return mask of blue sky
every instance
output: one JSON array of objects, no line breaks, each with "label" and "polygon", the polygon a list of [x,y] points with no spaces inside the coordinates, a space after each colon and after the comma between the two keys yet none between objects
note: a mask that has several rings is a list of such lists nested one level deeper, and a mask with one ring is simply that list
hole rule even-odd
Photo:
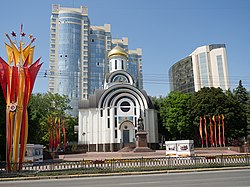
[{"label": "blue sky", "polygon": [[143,48],[143,64],[144,88],[151,96],[167,95],[169,91],[168,70],[173,64],[187,56],[199,46],[220,43],[226,44],[227,58],[229,73],[230,86],[232,90],[237,86],[240,79],[243,81],[243,85],[250,90],[250,59],[248,55],[250,54],[250,0],[211,0],[207,1],[195,0],[106,0],[22,0],[24,1],[15,0],[9,1],[3,0],[0,7],[1,17],[0,42],[0,56],[6,60],[6,55],[4,42],[8,42],[5,33],[10,33],[13,31],[19,32],[20,24],[23,23],[23,31],[28,34],[32,33],[37,39],[35,43],[35,58],[42,57],[43,65],[38,75],[33,92],[47,92],[48,78],[43,77],[44,72],[48,70],[49,58],[49,28],[52,4],[61,4],[61,6],[73,7],[88,6],[90,20],[92,25],[96,25],[111,24],[111,30],[113,38],[129,37],[129,49]]}]

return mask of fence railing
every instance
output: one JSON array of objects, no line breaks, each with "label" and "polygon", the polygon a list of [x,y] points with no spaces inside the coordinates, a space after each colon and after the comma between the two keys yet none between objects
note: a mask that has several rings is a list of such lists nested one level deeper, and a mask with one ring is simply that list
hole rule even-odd
[{"label": "fence railing", "polygon": [[[250,166],[250,154],[243,154],[239,155],[228,155],[206,156],[198,156],[182,158],[178,157],[148,158],[139,158],[117,159],[95,160],[69,161],[57,161],[38,163],[24,163],[22,172],[27,171],[45,172],[66,171],[80,170],[82,174],[83,173],[93,173],[103,171],[108,172],[106,171],[113,172],[122,171],[141,170],[139,171],[148,170],[178,169],[197,168],[217,167],[242,166]],[[0,165],[0,172],[5,172],[6,164],[2,162]],[[12,167],[16,164],[12,163]]]}]

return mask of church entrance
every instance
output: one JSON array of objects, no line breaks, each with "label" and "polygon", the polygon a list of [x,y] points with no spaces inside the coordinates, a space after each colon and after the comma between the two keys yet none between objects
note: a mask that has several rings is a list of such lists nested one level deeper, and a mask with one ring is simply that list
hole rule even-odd
[{"label": "church entrance", "polygon": [[127,121],[122,122],[119,128],[121,133],[121,139],[122,147],[134,147],[135,143],[135,132],[133,123],[131,121],[127,120]]},{"label": "church entrance", "polygon": [[123,130],[123,142],[124,144],[129,143],[129,130]]}]

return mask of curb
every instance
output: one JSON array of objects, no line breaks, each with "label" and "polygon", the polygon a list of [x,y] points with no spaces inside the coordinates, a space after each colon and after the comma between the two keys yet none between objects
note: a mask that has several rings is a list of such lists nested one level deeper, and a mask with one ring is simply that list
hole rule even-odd
[{"label": "curb", "polygon": [[28,180],[34,180],[53,179],[59,179],[72,178],[89,177],[93,177],[110,176],[114,176],[133,175],[139,175],[154,174],[173,173],[182,173],[195,172],[214,171],[231,170],[250,169],[250,166],[244,166],[240,167],[231,167],[213,168],[201,168],[191,169],[173,170],[167,170],[151,171],[133,172],[122,172],[118,173],[94,174],[85,174],[67,175],[49,176],[42,176],[28,177],[24,177],[6,178],[0,178],[0,182],[3,181],[9,181]]}]

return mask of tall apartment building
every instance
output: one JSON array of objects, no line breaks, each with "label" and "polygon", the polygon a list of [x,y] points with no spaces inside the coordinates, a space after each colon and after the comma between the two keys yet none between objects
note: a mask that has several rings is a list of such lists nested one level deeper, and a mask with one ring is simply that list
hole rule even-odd
[{"label": "tall apartment building", "polygon": [[88,90],[88,85],[87,87],[88,79],[88,52],[89,48],[88,44],[89,36],[89,27],[88,8],[83,6],[79,8],[70,8],[60,7],[60,5],[52,5],[52,11],[50,29],[50,53],[49,76],[49,86],[48,91],[55,93],[63,94],[68,95],[71,102],[71,106],[73,109],[71,112],[72,116],[77,114],[78,102],[79,98],[87,98]]},{"label": "tall apartment building", "polygon": [[111,39],[110,24],[106,24],[103,26],[90,26],[90,30],[89,37],[90,38],[89,43],[89,55],[88,76],[88,94],[94,94],[95,90],[99,89],[103,87],[104,76],[107,68],[107,57],[108,51],[110,51],[112,46],[111,43]]},{"label": "tall apartment building", "polygon": [[184,93],[188,93],[192,92],[197,91],[204,87],[219,87],[224,90],[229,89],[229,83],[228,70],[226,56],[226,48],[225,44],[211,44],[213,45],[203,46],[199,47],[187,57],[181,60],[176,63],[169,69],[170,91],[178,91]]},{"label": "tall apartment building", "polygon": [[142,49],[140,48],[135,49],[137,50],[128,50],[128,67],[127,71],[133,76],[136,81],[136,84],[137,88],[142,89],[143,89],[143,82],[142,65]]},{"label": "tall apartment building", "polygon": [[[59,5],[52,5],[52,13],[50,21],[50,60],[48,76],[49,76],[49,80],[48,91],[54,93],[68,95],[70,100],[70,104],[73,109],[69,113],[75,116],[78,115],[78,101],[83,100],[88,98],[89,94],[93,94],[98,89],[103,88],[103,84],[105,72],[108,72],[108,60],[107,53],[113,48],[116,40],[112,40],[110,24],[105,24],[102,26],[91,26],[88,14],[88,8],[83,6],[79,8],[74,8],[62,7]],[[133,76],[138,77],[138,84],[142,89],[142,66],[141,62],[142,56],[141,48],[131,52],[130,64],[128,60],[128,67],[131,63],[131,73],[136,72]],[[121,41],[117,39],[117,43],[122,43],[122,48],[130,53],[128,49],[128,39],[124,37]],[[138,63],[136,67],[134,65]],[[139,68],[136,70],[133,68]]]}]

